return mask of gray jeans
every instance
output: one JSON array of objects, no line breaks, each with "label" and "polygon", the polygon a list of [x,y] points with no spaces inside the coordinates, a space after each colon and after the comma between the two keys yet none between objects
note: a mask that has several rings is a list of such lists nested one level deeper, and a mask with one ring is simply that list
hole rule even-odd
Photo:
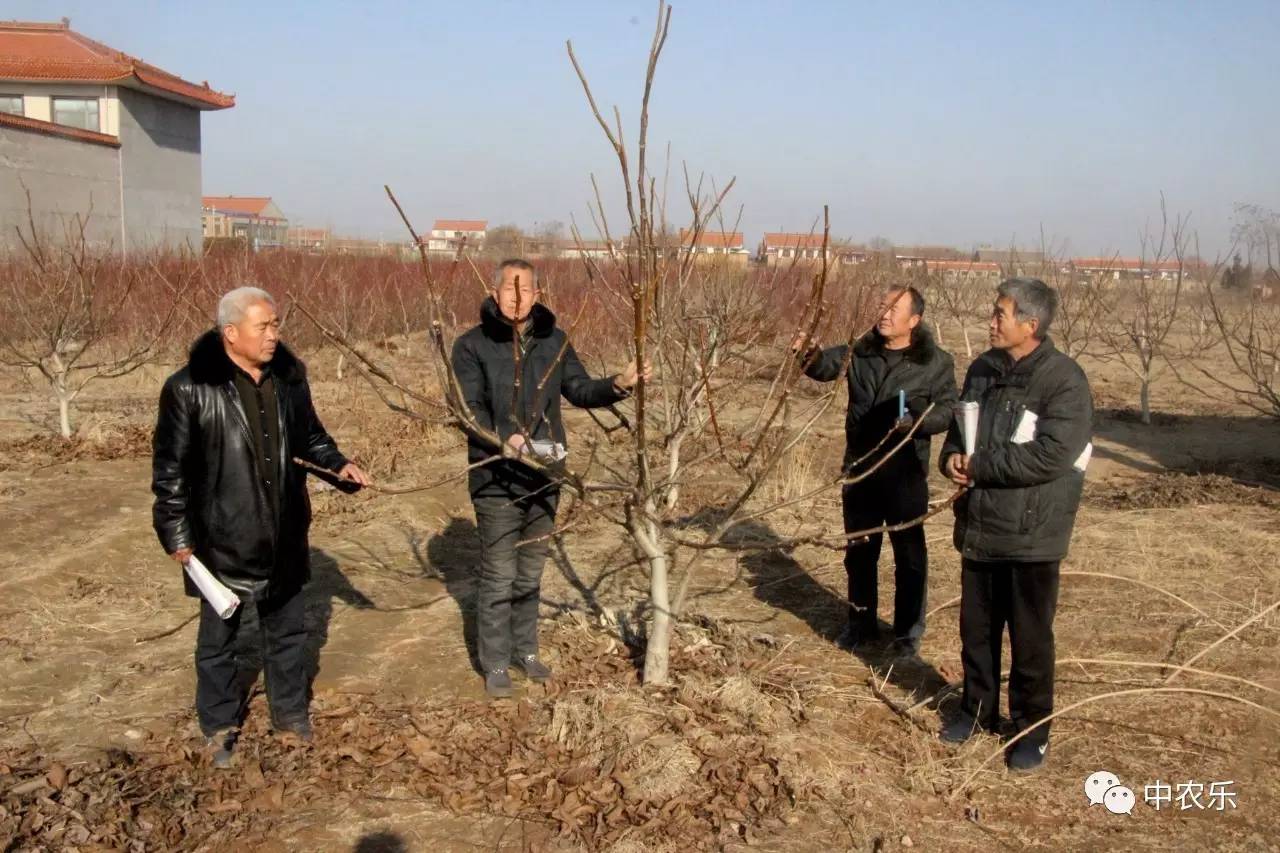
[{"label": "gray jeans", "polygon": [[[558,494],[543,493],[517,500],[499,497],[474,498],[473,503],[481,545],[478,586],[476,598],[477,641],[479,662],[484,671],[505,670],[513,660],[538,653],[537,622],[540,599],[540,579],[550,545],[548,534],[554,531]],[[539,541],[517,547],[517,542],[540,538]]]}]

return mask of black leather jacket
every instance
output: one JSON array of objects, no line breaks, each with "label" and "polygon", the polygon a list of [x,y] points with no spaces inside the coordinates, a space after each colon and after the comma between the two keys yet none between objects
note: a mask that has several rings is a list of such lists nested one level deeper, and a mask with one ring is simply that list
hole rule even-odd
[{"label": "black leather jacket", "polygon": [[[281,343],[270,365],[277,395],[280,445],[274,476],[265,477],[278,492],[279,515],[273,513],[263,477],[259,476],[246,416],[233,381],[234,366],[226,354],[219,333],[213,329],[195,342],[187,365],[167,379],[161,391],[158,418],[153,441],[153,525],[167,554],[188,547],[221,581],[247,599],[264,599],[295,592],[309,577],[308,531],[311,515],[304,470],[290,461],[295,456],[335,472],[347,462],[315,414],[303,364]],[[198,594],[184,573],[188,595]]]}]

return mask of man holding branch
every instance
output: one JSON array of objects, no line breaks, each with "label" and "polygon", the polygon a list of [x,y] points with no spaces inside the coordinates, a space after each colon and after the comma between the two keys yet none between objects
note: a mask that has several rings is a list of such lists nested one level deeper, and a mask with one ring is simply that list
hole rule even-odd
[{"label": "man holding branch", "polygon": [[[848,406],[843,476],[856,481],[842,487],[843,522],[846,533],[909,521],[928,511],[928,471],[931,436],[946,431],[956,396],[953,358],[937,345],[922,322],[926,302],[920,292],[910,286],[890,288],[879,307],[878,325],[856,342],[850,355],[846,344],[822,350],[798,336],[793,346],[809,377],[824,382],[838,379],[847,356]],[[909,658],[916,656],[925,628],[928,554],[923,527],[917,524],[889,534],[895,562],[893,632],[895,653]],[[847,542],[844,562],[848,579],[849,611],[847,624],[836,642],[848,650],[878,640],[878,561],[882,544],[881,533]],[[883,459],[920,420],[912,440]]]},{"label": "man holding branch", "polygon": [[[478,591],[476,599],[478,656],[487,694],[498,699],[512,694],[509,666],[516,664],[531,681],[544,682],[552,672],[538,657],[537,625],[541,575],[555,525],[560,483],[521,459],[553,463],[564,457],[567,441],[560,408],[560,396],[579,408],[606,407],[627,397],[641,377],[634,360],[616,375],[595,380],[587,374],[564,330],[557,328],[555,314],[538,301],[541,296],[534,267],[527,260],[504,260],[496,271],[492,295],[481,304],[481,322],[457,338],[452,352],[452,366],[465,401],[480,427],[496,436],[502,447],[489,446],[479,435],[468,436],[469,487],[481,542]],[[644,378],[652,375],[646,364]]]},{"label": "man holding branch", "polygon": [[960,714],[942,729],[943,741],[962,743],[980,726],[994,732],[998,728],[1002,633],[1007,623],[1012,657],[1008,707],[1017,732],[1033,729],[1009,750],[1009,767],[1028,771],[1042,765],[1048,746],[1049,724],[1035,725],[1052,714],[1055,653],[1053,627],[1059,584],[1059,565],[1067,552],[1091,448],[1092,398],[1086,375],[1074,360],[1056,349],[1047,335],[1057,306],[1057,293],[1037,279],[1013,278],[1000,285],[989,328],[991,348],[970,366],[961,395],[962,402],[978,404],[977,428],[969,455],[959,423],[952,425],[938,461],[945,476],[970,490],[955,503],[954,542],[962,557],[960,625],[964,682]]},{"label": "man holding branch", "polygon": [[[167,379],[162,389],[153,446],[154,528],[167,554],[182,565],[194,556],[243,601],[255,603],[265,642],[264,673],[273,729],[310,741],[303,585],[309,578],[308,532],[311,516],[304,471],[291,461],[294,456],[334,473],[333,482],[351,491],[370,483],[364,472],[342,455],[316,415],[303,363],[280,341],[279,322],[272,296],[256,287],[241,287],[224,294],[217,307],[217,327],[196,340],[187,365]],[[196,649],[196,706],[199,723],[216,766],[229,767],[248,692],[238,673],[235,649],[242,607],[224,619],[202,598]],[[190,577],[185,578],[188,595],[199,595]]]}]

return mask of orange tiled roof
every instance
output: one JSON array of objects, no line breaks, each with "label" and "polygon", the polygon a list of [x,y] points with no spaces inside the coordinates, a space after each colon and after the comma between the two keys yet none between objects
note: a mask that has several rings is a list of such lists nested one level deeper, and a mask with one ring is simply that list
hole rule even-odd
[{"label": "orange tiled roof", "polygon": [[765,232],[764,237],[765,248],[774,247],[821,249],[823,244],[823,235],[810,233],[772,232]]},{"label": "orange tiled roof", "polygon": [[[703,248],[743,248],[743,236],[741,232],[727,232],[712,230],[707,230],[698,235],[696,246]],[[693,232],[682,228],[679,234],[680,244],[689,244],[693,239]]]},{"label": "orange tiled roof", "polygon": [[221,109],[234,106],[235,97],[212,90],[207,84],[192,83],[143,61],[72,31],[66,19],[61,23],[0,21],[0,79],[31,81],[134,84],[195,103],[202,109]]},{"label": "orange tiled roof", "polygon": [[986,272],[1000,272],[1000,265],[994,262],[951,260],[925,260],[925,269],[936,271],[963,271]]},{"label": "orange tiled roof", "polygon": [[[1078,268],[1099,269],[1122,271],[1164,271],[1175,272],[1179,267],[1179,263],[1175,260],[1168,260],[1157,263],[1151,260],[1113,257],[1096,257],[1094,258],[1072,258],[1071,263]],[[1188,265],[1184,262],[1183,266],[1184,270]]]},{"label": "orange tiled roof", "polygon": [[442,219],[434,221],[433,230],[456,231],[485,231],[487,226],[487,220],[455,220]]},{"label": "orange tiled roof", "polygon": [[119,148],[121,143],[118,137],[101,133],[6,113],[0,113],[0,126],[5,126],[28,130],[35,132],[99,144]]},{"label": "orange tiled roof", "polygon": [[270,197],[203,196],[202,201],[203,208],[211,208],[220,212],[225,213],[255,216],[261,216],[263,211],[271,201]]}]

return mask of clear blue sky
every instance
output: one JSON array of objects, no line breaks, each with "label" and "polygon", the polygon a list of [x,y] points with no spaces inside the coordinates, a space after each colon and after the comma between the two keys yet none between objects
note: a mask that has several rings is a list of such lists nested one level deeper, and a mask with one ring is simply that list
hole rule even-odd
[{"label": "clear blue sky", "polygon": [[[1136,249],[1138,232],[1158,215],[1161,190],[1174,211],[1191,211],[1207,254],[1225,247],[1233,201],[1280,207],[1280,50],[1280,3],[1258,2],[883,3],[678,1],[653,100],[650,150],[660,153],[670,141],[674,160],[723,182],[734,175],[749,245],[766,229],[807,230],[827,202],[837,235],[959,245],[1037,241],[1039,228],[1077,253]],[[619,182],[607,143],[592,120],[563,48],[571,37],[602,105],[620,105],[631,141],[656,4],[649,2],[241,2],[206,3],[9,0],[4,15],[35,21],[70,16],[75,29],[172,71],[238,96],[235,109],[204,114],[204,192],[274,196],[292,220],[369,236],[401,236],[381,186],[390,182],[421,229],[434,217],[487,218],[492,224],[585,221],[593,171],[617,201]],[[673,181],[672,220],[683,219]]]}]

